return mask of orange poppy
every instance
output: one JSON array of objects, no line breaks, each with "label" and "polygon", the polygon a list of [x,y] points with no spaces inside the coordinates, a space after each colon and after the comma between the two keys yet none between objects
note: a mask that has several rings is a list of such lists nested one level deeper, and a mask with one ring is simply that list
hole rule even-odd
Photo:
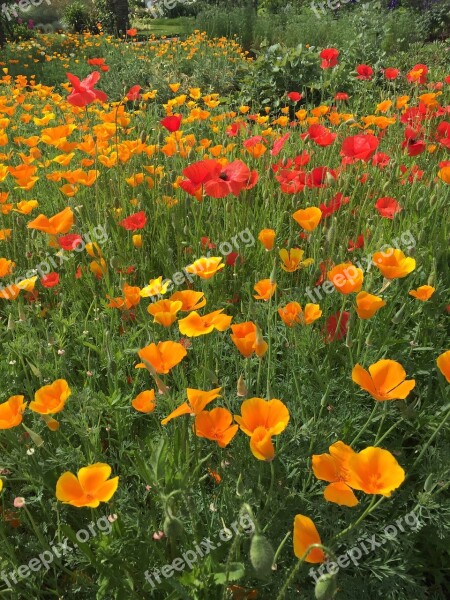
[{"label": "orange poppy", "polygon": [[51,384],[43,386],[35,392],[34,401],[30,402],[29,409],[42,415],[55,414],[63,410],[66,401],[71,394],[71,391],[66,380],[62,379],[58,379]]},{"label": "orange poppy", "polygon": [[347,483],[354,489],[360,490],[368,494],[375,494],[389,497],[393,491],[399,487],[403,482],[405,478],[405,473],[402,467],[398,463],[393,455],[387,450],[375,447],[369,447],[351,456],[348,463],[350,476]]},{"label": "orange poppy", "polygon": [[74,215],[70,207],[66,207],[64,210],[49,218],[42,214],[41,214],[34,220],[28,224],[28,228],[32,229],[36,229],[52,235],[63,234],[68,232],[72,227],[74,220]]},{"label": "orange poppy", "polygon": [[261,332],[255,323],[249,321],[243,323],[231,325],[232,334],[231,339],[243,356],[247,358],[255,352],[257,356],[261,358],[264,355],[268,348],[268,344],[263,340]]},{"label": "orange poppy", "polygon": [[24,400],[24,396],[20,395],[10,397],[6,402],[0,404],[0,430],[10,429],[18,425],[22,422],[22,416],[27,404]]},{"label": "orange poppy", "polygon": [[63,473],[59,478],[56,485],[56,498],[60,501],[76,507],[86,507],[97,508],[101,502],[108,502],[117,490],[119,477],[109,478],[111,474],[111,467],[104,463],[96,463],[80,469],[76,476],[70,472]]},{"label": "orange poppy", "polygon": [[204,298],[204,293],[191,290],[183,290],[173,293],[169,300],[176,301],[181,301],[182,305],[180,309],[181,312],[188,312],[199,309],[206,305],[206,298]]},{"label": "orange poppy", "polygon": [[276,233],[273,229],[264,229],[259,232],[258,239],[263,245],[267,251],[273,250]]},{"label": "orange poppy", "polygon": [[389,248],[382,252],[377,252],[373,254],[372,259],[375,265],[386,279],[402,278],[414,271],[416,264],[415,259],[405,256],[401,250]]},{"label": "orange poppy", "polygon": [[434,294],[435,290],[435,288],[431,286],[427,285],[423,285],[416,289],[417,290],[412,290],[408,292],[411,296],[415,298],[424,302],[430,299],[433,294]]},{"label": "orange poppy", "polygon": [[450,383],[450,350],[447,351],[443,353],[438,357],[436,362],[439,369],[448,382]]},{"label": "orange poppy", "polygon": [[204,411],[198,414],[195,418],[195,432],[197,436],[214,441],[222,448],[227,446],[236,434],[238,430],[238,425],[232,425],[233,417],[231,413],[227,409],[219,407],[209,411]]},{"label": "orange poppy", "polygon": [[288,424],[290,419],[289,411],[284,403],[278,399],[265,400],[261,398],[256,397],[244,401],[241,406],[241,415],[235,416],[235,420],[239,424],[241,429],[246,435],[251,436],[258,427],[262,427],[268,431],[271,435],[278,435],[284,431]]},{"label": "orange poppy", "polygon": [[343,263],[336,266],[330,271],[328,273],[328,278],[339,292],[346,295],[355,292],[359,292],[362,286],[364,276],[362,269],[356,267],[350,263]]},{"label": "orange poppy", "polygon": [[[183,345],[179,343],[170,341],[166,341],[164,342],[152,343],[138,351],[138,356],[143,360],[150,364],[153,369],[158,373],[162,374],[166,374],[184,358],[187,354],[187,352]],[[135,368],[146,368],[145,363],[139,363]]]},{"label": "orange poppy", "polygon": [[12,273],[15,266],[14,262],[5,258],[0,258],[0,277],[4,277],[11,274]]},{"label": "orange poppy", "polygon": [[182,306],[182,301],[162,300],[157,302],[148,306],[147,311],[154,317],[154,321],[165,327],[168,327],[176,321],[178,312]]},{"label": "orange poppy", "polygon": [[155,392],[152,388],[152,390],[147,390],[140,393],[132,400],[132,405],[134,409],[145,414],[153,412],[156,406],[155,396]]},{"label": "orange poppy", "polygon": [[358,500],[347,483],[349,479],[349,460],[355,453],[352,448],[339,441],[329,447],[330,454],[312,455],[312,467],[315,477],[318,479],[330,482],[324,491],[324,496],[327,501],[346,506],[352,507],[358,505]]},{"label": "orange poppy", "polygon": [[210,333],[215,329],[219,331],[225,331],[229,327],[233,317],[231,316],[221,314],[224,309],[220,309],[206,315],[199,315],[196,311],[192,311],[187,317],[178,321],[180,333],[189,337],[196,337]]},{"label": "orange poppy", "polygon": [[364,291],[362,291],[357,294],[356,299],[356,311],[360,319],[365,320],[370,318],[376,314],[380,309],[386,305],[386,302],[382,298]]},{"label": "orange poppy", "polygon": [[187,388],[186,392],[189,401],[182,404],[178,407],[164,419],[161,422],[162,425],[166,425],[172,419],[185,414],[197,415],[204,410],[207,405],[215,399],[220,396],[221,387],[208,391],[204,391],[196,389]]},{"label": "orange poppy", "polygon": [[297,223],[306,231],[313,231],[318,225],[322,217],[322,212],[319,208],[315,207],[310,207],[305,209],[301,209],[295,212],[292,216]]},{"label": "orange poppy", "polygon": [[296,514],[294,521],[293,541],[294,553],[298,559],[302,559],[307,552],[306,558],[304,558],[305,562],[312,563],[320,563],[325,561],[325,554],[321,548],[313,548],[308,553],[308,548],[312,545],[322,543],[319,534],[315,525],[309,517],[300,514]]},{"label": "orange poppy", "polygon": [[257,293],[253,298],[268,301],[272,297],[276,290],[277,284],[273,282],[269,279],[261,280],[255,284],[254,289]]},{"label": "orange poppy", "polygon": [[279,250],[279,255],[283,263],[280,267],[285,271],[291,273],[296,271],[300,268],[306,267],[314,263],[314,260],[310,258],[303,260],[304,251],[298,248],[294,248],[289,250],[283,249]]},{"label": "orange poppy", "polygon": [[222,257],[203,257],[198,259],[193,263],[186,267],[186,272],[196,275],[202,279],[208,279],[214,276],[214,275],[225,267],[225,264],[222,263]]},{"label": "orange poppy", "polygon": [[286,306],[278,308],[278,314],[287,327],[292,327],[299,324],[309,325],[321,317],[322,311],[318,304],[306,304],[304,312],[301,306],[298,302],[289,302]]},{"label": "orange poppy", "polygon": [[378,401],[405,399],[415,386],[415,380],[406,380],[406,373],[401,364],[393,360],[383,359],[370,366],[368,372],[358,364],[352,369],[352,380],[360,386],[361,388],[370,393],[373,398]]}]

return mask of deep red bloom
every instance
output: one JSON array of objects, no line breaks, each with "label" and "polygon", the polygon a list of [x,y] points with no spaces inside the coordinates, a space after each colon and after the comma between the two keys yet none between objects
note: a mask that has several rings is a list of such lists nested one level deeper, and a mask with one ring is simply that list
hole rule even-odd
[{"label": "deep red bloom", "polygon": [[332,68],[338,64],[338,60],[339,52],[336,48],[327,48],[322,50],[319,56],[322,60],[320,67],[324,69]]},{"label": "deep red bloom", "polygon": [[245,122],[241,121],[237,122],[233,122],[230,126],[227,127],[226,131],[226,135],[230,136],[228,137],[233,137],[237,135],[241,129],[246,129],[248,126]]},{"label": "deep red bloom", "polygon": [[100,100],[102,102],[106,102],[107,98],[106,94],[104,92],[94,89],[94,87],[100,78],[100,73],[99,74],[96,70],[83,80],[81,82],[78,77],[70,73],[66,73],[66,75],[72,85],[73,89],[67,98],[67,102],[74,106],[80,107],[84,107],[90,104],[96,100]]},{"label": "deep red bloom", "polygon": [[77,245],[83,241],[79,234],[73,233],[75,234],[68,234],[57,238],[57,242],[59,246],[65,250],[70,251],[76,249]]},{"label": "deep red bloom", "polygon": [[385,168],[389,163],[391,159],[390,159],[389,155],[385,154],[386,153],[378,152],[380,153],[375,153],[372,157],[372,164],[377,166],[380,168]]},{"label": "deep red bloom", "polygon": [[422,140],[416,138],[417,134],[417,131],[411,128],[407,128],[405,131],[405,139],[402,143],[402,148],[404,149],[406,148],[409,156],[416,156],[420,154],[426,150],[426,143]]},{"label": "deep red bloom", "polygon": [[129,90],[126,95],[127,99],[131,101],[135,101],[139,99],[140,97],[140,93],[141,87],[140,85],[136,85],[132,87]]},{"label": "deep red bloom", "polygon": [[180,182],[180,187],[190,194],[195,195],[203,185],[204,193],[215,198],[222,198],[232,193],[236,198],[243,189],[250,189],[255,186],[258,180],[258,173],[250,170],[246,164],[239,160],[236,160],[223,166],[217,161],[213,159],[208,159],[194,163],[183,170],[183,174],[188,179]]},{"label": "deep red bloom", "polygon": [[103,58],[90,58],[92,59],[88,59],[87,62],[90,66],[101,66],[105,64],[105,59]]},{"label": "deep red bloom", "polygon": [[182,118],[181,114],[177,114],[175,115],[167,116],[160,121],[160,124],[170,132],[172,133],[179,130],[181,124]]},{"label": "deep red bloom", "polygon": [[347,137],[344,141],[340,152],[341,156],[347,157],[356,160],[368,161],[379,145],[379,141],[377,137],[371,134],[366,134],[362,133],[354,136]]},{"label": "deep red bloom", "polygon": [[450,75],[449,75],[444,78],[445,83],[450,84]]},{"label": "deep red bloom", "polygon": [[309,127],[307,134],[317,145],[324,147],[331,145],[334,141],[336,137],[337,133],[333,133],[327,128],[322,125],[318,124],[314,124]]},{"label": "deep red bloom", "polygon": [[231,252],[231,253],[227,255],[225,261],[228,266],[234,266],[238,258],[241,258],[241,263],[242,261],[242,257],[236,252]]},{"label": "deep red bloom", "polygon": [[384,75],[387,80],[395,80],[398,76],[400,72],[398,69],[392,68],[388,68],[384,70]]},{"label": "deep red bloom", "polygon": [[362,80],[369,80],[372,78],[373,74],[374,73],[372,67],[368,66],[370,65],[361,64],[356,67],[356,71],[358,74],[357,79]]},{"label": "deep red bloom", "polygon": [[142,229],[146,225],[147,219],[144,211],[140,211],[140,212],[133,214],[119,222],[120,226],[129,231],[134,231]]},{"label": "deep red bloom", "polygon": [[255,136],[253,136],[243,141],[243,146],[246,148],[251,148],[260,143],[263,141],[263,136],[259,135]]},{"label": "deep red bloom", "polygon": [[338,192],[330,201],[327,205],[323,203],[320,204],[319,207],[322,212],[322,218],[328,217],[338,210],[343,204],[347,204],[349,201],[349,197],[344,197],[342,193]]},{"label": "deep red bloom", "polygon": [[338,311],[327,319],[326,326],[326,343],[332,342],[336,340],[341,340],[347,333],[347,326],[350,315],[350,313],[346,311],[342,312]]},{"label": "deep red bloom", "polygon": [[291,101],[296,102],[300,101],[302,97],[302,94],[298,92],[289,92],[287,95],[287,96]]},{"label": "deep red bloom", "polygon": [[334,99],[337,101],[345,101],[349,99],[349,95],[347,93],[341,92],[337,92],[335,95]]},{"label": "deep red bloom", "polygon": [[54,286],[58,285],[60,280],[59,275],[57,272],[50,272],[42,277],[41,279],[41,283],[44,287],[49,288],[56,287]]},{"label": "deep red bloom", "polygon": [[399,204],[394,198],[390,197],[383,197],[379,198],[375,204],[375,206],[379,214],[384,218],[393,219],[395,215],[403,209]]},{"label": "deep red bloom", "polygon": [[353,239],[350,239],[349,242],[348,247],[348,251],[353,251],[356,249],[362,248],[364,245],[364,235],[360,234],[357,238],[356,242],[353,242]]},{"label": "deep red bloom", "polygon": [[201,240],[201,244],[202,248],[206,248],[211,249],[216,248],[216,244],[212,243],[209,237],[205,236],[202,236],[200,242]]}]

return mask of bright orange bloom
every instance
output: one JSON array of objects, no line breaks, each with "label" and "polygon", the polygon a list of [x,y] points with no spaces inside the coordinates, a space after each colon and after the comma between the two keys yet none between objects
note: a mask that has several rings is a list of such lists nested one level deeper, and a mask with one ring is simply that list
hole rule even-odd
[{"label": "bright orange bloom", "polygon": [[18,425],[22,422],[22,416],[27,404],[24,400],[24,396],[20,395],[10,397],[6,402],[0,404],[0,430],[10,429]]},{"label": "bright orange bloom", "polygon": [[135,248],[141,248],[142,246],[142,235],[140,234],[136,234],[132,236],[132,241]]},{"label": "bright orange bloom", "polygon": [[258,239],[263,245],[267,251],[273,250],[276,233],[273,229],[264,229],[259,232]]},{"label": "bright orange bloom", "polygon": [[66,401],[71,394],[71,391],[66,380],[62,379],[58,379],[49,385],[45,385],[35,392],[34,401],[30,402],[29,408],[33,411],[42,414],[42,415],[55,414],[63,410]]},{"label": "bright orange bloom", "polygon": [[151,390],[147,390],[140,393],[132,400],[132,405],[134,409],[145,414],[153,412],[156,406],[155,393],[153,389]]},{"label": "bright orange bloom", "polygon": [[253,456],[259,460],[270,462],[275,458],[275,449],[272,440],[271,434],[263,427],[257,427],[254,431],[250,438],[250,448]]},{"label": "bright orange bloom", "polygon": [[250,321],[238,324],[231,325],[232,332],[231,339],[243,356],[247,358],[254,352],[260,358],[264,355],[268,348],[268,344],[263,339],[260,332],[258,336],[258,329],[257,325]]},{"label": "bright orange bloom", "polygon": [[339,292],[346,295],[355,292],[359,292],[362,286],[363,280],[364,278],[362,269],[356,267],[350,263],[343,263],[336,266],[330,271],[328,273],[328,278]]},{"label": "bright orange bloom", "polygon": [[227,446],[236,434],[238,430],[238,425],[232,425],[233,416],[227,409],[219,407],[209,411],[204,411],[197,415],[195,419],[195,432],[197,436],[214,441],[222,448]]},{"label": "bright orange bloom", "polygon": [[198,259],[193,263],[186,267],[186,272],[196,275],[202,279],[208,279],[214,276],[218,271],[222,270],[225,266],[225,264],[221,264],[223,259],[220,257],[203,257]]},{"label": "bright orange bloom", "polygon": [[204,298],[204,293],[191,290],[183,290],[173,293],[169,300],[176,301],[181,301],[182,305],[180,309],[181,312],[188,312],[199,309],[206,305],[206,298]]},{"label": "bright orange bloom", "polygon": [[207,405],[215,399],[220,396],[221,387],[208,391],[204,391],[196,389],[187,388],[186,393],[187,391],[188,402],[183,403],[178,407],[164,419],[161,421],[161,425],[165,425],[171,420],[184,414],[197,415],[203,411]]},{"label": "bright orange bloom", "polygon": [[35,200],[30,200],[26,201],[22,201],[18,203],[17,202],[16,209],[12,209],[16,212],[20,214],[26,215],[33,211],[38,205],[38,202]]},{"label": "bright orange bloom", "polygon": [[304,229],[307,231],[313,231],[318,225],[322,217],[322,212],[319,208],[315,207],[310,207],[305,209],[301,209],[295,212],[292,216],[297,223]]},{"label": "bright orange bloom", "polygon": [[315,262],[311,258],[303,260],[304,251],[298,248],[294,248],[289,250],[283,249],[279,250],[279,255],[283,263],[280,267],[287,272],[294,272],[300,268],[309,266]]},{"label": "bright orange bloom", "polygon": [[[294,553],[298,559],[302,559],[310,546],[316,544],[321,544],[322,542],[316,527],[312,520],[308,517],[300,514],[296,514],[294,521],[293,541]],[[309,563],[320,563],[325,561],[325,554],[321,548],[312,548],[304,560]]]},{"label": "bright orange bloom", "polygon": [[285,404],[279,399],[266,400],[256,397],[244,401],[241,406],[241,415],[235,416],[235,420],[239,424],[241,429],[246,435],[251,436],[258,427],[262,427],[268,431],[272,436],[281,434],[289,423],[290,417],[289,412]]},{"label": "bright orange bloom", "polygon": [[389,497],[393,491],[399,487],[403,482],[405,478],[405,473],[402,467],[398,463],[393,455],[387,450],[375,447],[369,447],[351,456],[348,463],[350,475],[348,483],[353,489],[360,490],[368,494],[375,494]]},{"label": "bright orange bloom", "polygon": [[205,315],[199,315],[196,311],[192,311],[188,316],[178,321],[180,333],[189,337],[195,337],[207,334],[211,332],[215,329],[219,331],[225,331],[229,327],[233,317],[231,316],[221,314],[224,309],[221,309]]},{"label": "bright orange bloom", "polygon": [[304,313],[301,306],[298,302],[290,302],[286,306],[278,308],[278,313],[286,326],[291,327],[295,326],[297,324],[309,325],[321,317],[322,311],[318,304],[306,304]]},{"label": "bright orange bloom", "polygon": [[401,250],[389,248],[382,252],[375,252],[372,258],[374,263],[378,268],[384,277],[388,279],[402,278],[406,276],[414,270],[416,266],[416,262],[415,259],[405,256]]},{"label": "bright orange bloom", "polygon": [[318,479],[330,482],[324,491],[324,496],[327,501],[346,506],[352,507],[358,505],[358,500],[347,483],[349,479],[349,460],[355,453],[351,448],[342,442],[338,441],[329,447],[330,454],[326,453],[312,456],[312,467],[315,477]]},{"label": "bright orange bloom", "polygon": [[111,467],[104,463],[96,463],[80,469],[76,476],[70,472],[63,473],[58,480],[56,486],[56,498],[60,501],[76,507],[86,507],[97,508],[101,502],[108,502],[117,490],[119,477],[109,478],[111,474]]},{"label": "bright orange bloom", "polygon": [[450,166],[445,166],[440,169],[438,173],[438,177],[446,184],[450,184]]},{"label": "bright orange bloom", "polygon": [[255,284],[254,289],[257,293],[254,297],[255,299],[259,299],[267,301],[272,297],[276,290],[277,284],[272,282],[270,279],[261,280]]},{"label": "bright orange bloom", "polygon": [[148,285],[141,289],[140,294],[141,297],[150,297],[154,295],[164,295],[167,291],[171,281],[162,282],[162,276],[158,277],[158,278],[150,280]]},{"label": "bright orange bloom", "polygon": [[10,239],[11,235],[11,229],[0,229],[0,241],[6,241]]},{"label": "bright orange bloom", "polygon": [[[166,341],[164,342],[152,343],[138,351],[138,356],[143,360],[149,363],[156,373],[166,374],[184,358],[187,354],[187,352],[183,345],[179,343],[170,341]],[[135,368],[146,368],[145,363],[139,363]]]},{"label": "bright orange bloom", "polygon": [[384,359],[370,366],[368,372],[358,364],[352,369],[352,380],[363,389],[371,394],[374,399],[380,401],[401,399],[405,399],[415,386],[415,380],[406,380],[406,373],[401,364],[393,360]]},{"label": "bright orange bloom", "polygon": [[45,215],[41,214],[33,221],[28,224],[28,228],[39,230],[52,235],[63,234],[68,232],[72,227],[74,219],[74,214],[69,206],[62,211],[52,217],[48,218]]},{"label": "bright orange bloom", "polygon": [[431,286],[427,285],[423,285],[416,289],[417,290],[412,290],[408,292],[411,296],[415,298],[424,302],[430,299],[433,294],[434,294],[435,290],[435,288]]},{"label": "bright orange bloom", "polygon": [[14,262],[5,258],[0,258],[0,277],[4,277],[11,274],[12,273],[15,266]]},{"label": "bright orange bloom", "polygon": [[439,369],[448,382],[450,383],[450,349],[442,354],[438,357],[436,362]]},{"label": "bright orange bloom", "polygon": [[375,295],[370,294],[364,291],[362,291],[357,294],[356,298],[356,302],[357,306],[356,311],[360,319],[364,320],[369,319],[377,313],[380,309],[386,305],[386,302],[382,298]]},{"label": "bright orange bloom", "polygon": [[161,300],[157,302],[148,306],[147,311],[154,317],[154,321],[165,327],[168,327],[176,321],[178,311],[181,309],[182,305],[181,301]]}]

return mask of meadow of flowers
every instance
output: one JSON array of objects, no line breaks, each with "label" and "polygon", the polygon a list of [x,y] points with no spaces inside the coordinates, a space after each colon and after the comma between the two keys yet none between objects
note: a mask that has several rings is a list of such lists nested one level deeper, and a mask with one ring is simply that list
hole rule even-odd
[{"label": "meadow of flowers", "polygon": [[[450,181],[450,76],[413,61],[408,71],[351,64],[351,93],[333,78],[342,58],[338,48],[316,49],[321,101],[312,105],[305,89],[286,89],[278,109],[240,103],[239,90],[221,95],[212,85],[196,86],[198,70],[183,75],[176,60],[207,61],[229,78],[252,62],[233,40],[210,40],[198,32],[185,41],[162,41],[139,45],[92,36],[72,36],[70,42],[43,37],[9,47],[0,62],[0,379],[0,594],[6,598],[188,599],[395,598],[444,598],[448,587],[450,356],[448,336],[449,303],[448,216]],[[108,60],[108,45],[149,69],[158,69],[159,88],[129,80],[120,97],[110,95],[116,73]],[[53,87],[40,81],[46,72],[62,74]],[[367,551],[355,550],[362,539]]]}]

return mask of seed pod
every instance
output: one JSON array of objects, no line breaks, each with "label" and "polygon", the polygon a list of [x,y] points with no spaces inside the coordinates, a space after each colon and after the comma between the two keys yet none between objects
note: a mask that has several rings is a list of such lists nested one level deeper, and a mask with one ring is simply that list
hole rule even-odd
[{"label": "seed pod", "polygon": [[246,397],[248,393],[248,391],[243,375],[241,374],[238,380],[237,385],[237,396],[240,397]]},{"label": "seed pod", "polygon": [[167,538],[172,539],[176,539],[180,538],[183,534],[184,528],[182,522],[178,518],[171,516],[167,516],[164,522],[163,527],[163,531]]},{"label": "seed pod", "polygon": [[243,496],[245,492],[245,487],[243,481],[242,474],[239,474],[239,476],[236,485],[236,495],[239,497]]},{"label": "seed pod", "polygon": [[337,591],[337,587],[336,578],[334,574],[323,574],[317,581],[315,587],[315,596],[316,600],[331,600],[335,595]]},{"label": "seed pod", "polygon": [[257,576],[261,578],[265,578],[270,574],[275,554],[271,544],[266,537],[256,532],[252,537],[250,549],[250,560]]}]

